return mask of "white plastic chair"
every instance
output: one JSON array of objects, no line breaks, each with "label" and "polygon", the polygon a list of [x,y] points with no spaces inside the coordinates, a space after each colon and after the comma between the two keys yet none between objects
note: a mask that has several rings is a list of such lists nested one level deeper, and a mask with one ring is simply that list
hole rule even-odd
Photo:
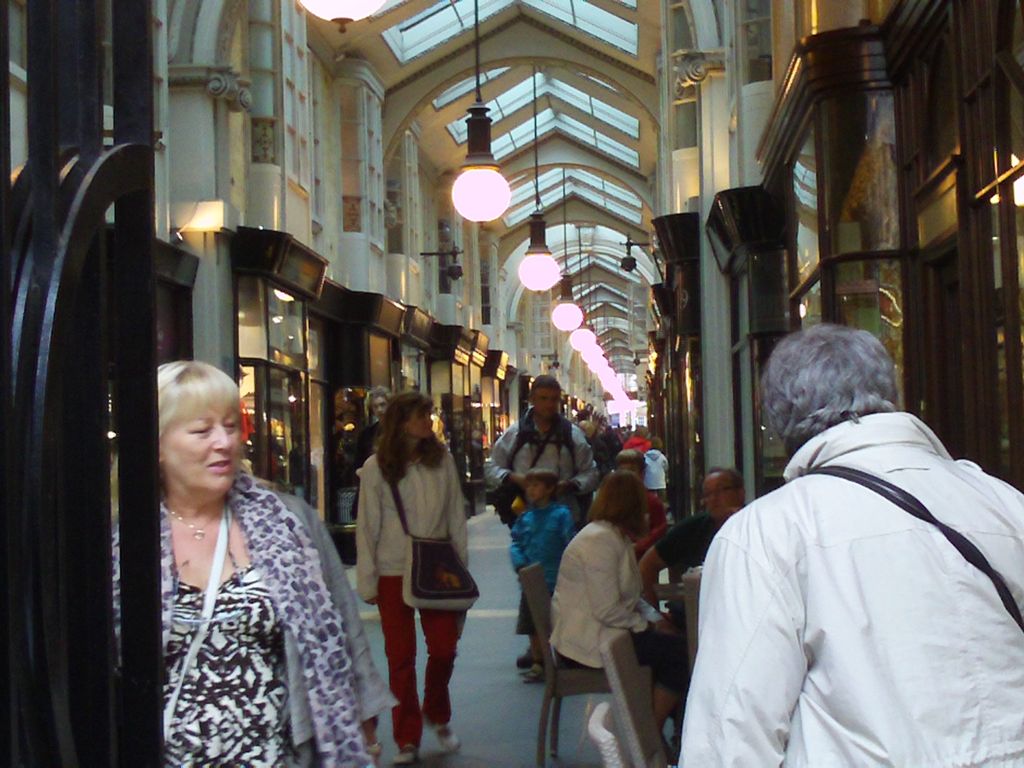
[{"label": "white plastic chair", "polygon": [[610,702],[601,702],[594,709],[588,721],[588,733],[591,740],[597,747],[602,759],[603,768],[629,768],[622,757],[617,738],[612,730],[613,722]]}]

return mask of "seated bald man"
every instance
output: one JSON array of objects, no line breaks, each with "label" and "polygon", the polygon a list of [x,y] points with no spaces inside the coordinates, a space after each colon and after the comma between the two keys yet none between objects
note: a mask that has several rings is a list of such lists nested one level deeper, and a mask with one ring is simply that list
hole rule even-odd
[{"label": "seated bald man", "polygon": [[742,478],[736,470],[716,467],[709,470],[702,485],[702,502],[706,512],[685,518],[670,528],[666,534],[644,554],[639,563],[644,597],[652,605],[658,606],[655,590],[661,571],[667,568],[688,569],[702,564],[715,535],[728,518],[744,506],[745,494]]}]

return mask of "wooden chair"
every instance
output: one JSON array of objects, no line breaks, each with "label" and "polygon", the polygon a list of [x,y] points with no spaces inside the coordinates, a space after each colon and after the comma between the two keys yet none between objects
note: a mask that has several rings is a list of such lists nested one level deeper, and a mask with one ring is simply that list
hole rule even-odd
[{"label": "wooden chair", "polygon": [[702,570],[696,569],[687,572],[682,578],[683,599],[686,621],[689,662],[689,668],[692,674],[697,653],[699,610],[699,599]]},{"label": "wooden chair", "polygon": [[639,666],[631,637],[626,632],[603,644],[601,650],[602,658],[613,696],[612,702],[616,729],[620,743],[625,745],[630,764],[637,768],[667,768],[668,762],[664,751],[662,737],[658,730],[653,711],[651,669]]},{"label": "wooden chair", "polygon": [[603,670],[566,668],[557,664],[555,655],[549,641],[551,633],[551,598],[547,588],[542,567],[538,563],[521,569],[519,576],[534,625],[543,643],[543,660],[545,679],[545,687],[539,722],[536,760],[538,766],[545,766],[545,747],[550,712],[550,755],[557,756],[561,700],[565,697],[609,692],[608,680]]},{"label": "wooden chair", "polygon": [[598,704],[594,709],[588,722],[588,734],[601,755],[603,768],[627,768],[627,764],[623,759],[618,739],[613,729],[613,720],[610,702],[605,701]]}]

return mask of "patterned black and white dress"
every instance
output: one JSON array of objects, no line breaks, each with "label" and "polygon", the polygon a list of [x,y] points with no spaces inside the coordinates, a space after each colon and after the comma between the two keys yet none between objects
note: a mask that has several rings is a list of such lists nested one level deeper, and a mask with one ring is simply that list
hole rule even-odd
[{"label": "patterned black and white dress", "polygon": [[[220,587],[209,631],[181,689],[165,750],[164,764],[169,768],[222,768],[226,766],[265,768],[286,764],[294,757],[290,738],[287,683],[283,632],[269,594],[256,568],[250,567],[236,572]],[[181,583],[175,597],[172,629],[165,660],[167,673],[164,689],[165,702],[177,685],[194,632],[198,631],[204,596],[203,590]]]}]

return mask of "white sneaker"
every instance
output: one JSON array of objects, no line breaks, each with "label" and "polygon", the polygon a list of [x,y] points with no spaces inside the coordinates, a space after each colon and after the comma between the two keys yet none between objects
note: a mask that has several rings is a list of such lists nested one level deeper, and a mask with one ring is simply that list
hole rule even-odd
[{"label": "white sneaker", "polygon": [[401,748],[392,761],[393,765],[413,765],[419,762],[418,754],[418,750],[416,746],[411,744],[407,744]]},{"label": "white sneaker", "polygon": [[438,725],[430,723],[430,726],[434,731],[442,750],[447,753],[453,753],[458,751],[461,746],[461,742],[457,736],[447,724]]}]

